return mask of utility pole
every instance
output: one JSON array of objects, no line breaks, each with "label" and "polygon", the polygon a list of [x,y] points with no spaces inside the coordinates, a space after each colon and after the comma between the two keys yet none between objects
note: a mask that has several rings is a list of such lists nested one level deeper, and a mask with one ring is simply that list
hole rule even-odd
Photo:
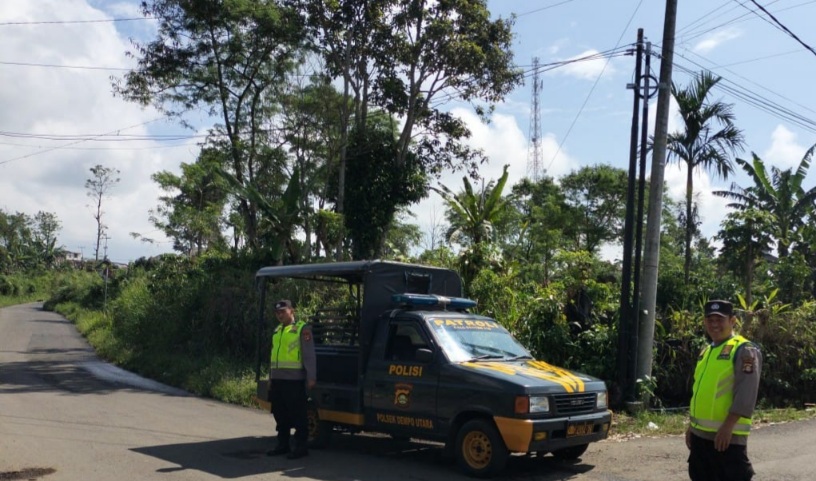
[{"label": "utility pole", "polygon": [[631,396],[629,386],[632,385],[628,371],[630,357],[635,355],[630,345],[631,332],[636,329],[636,318],[633,314],[633,309],[631,291],[632,255],[635,203],[635,186],[637,167],[638,137],[639,123],[640,84],[642,75],[643,29],[639,28],[637,34],[635,77],[635,83],[626,85],[634,90],[634,99],[630,143],[630,156],[623,242],[621,288],[619,310],[618,355],[617,361],[618,383],[620,390],[621,399],[614,399],[613,404],[620,404],[623,399],[629,400]]},{"label": "utility pole", "polygon": [[666,160],[669,111],[671,95],[670,88],[671,84],[677,12],[677,0],[666,0],[660,73],[658,87],[658,95],[652,164],[650,180],[649,205],[645,244],[641,304],[640,322],[638,334],[637,378],[645,380],[652,372],[656,298],[659,257],[664,172]]},{"label": "utility pole", "polygon": [[[634,260],[633,291],[633,323],[637,324],[637,320],[640,318],[641,286],[642,271],[641,266],[642,256],[645,186],[645,176],[648,140],[649,101],[656,92],[652,92],[650,82],[652,78],[651,71],[651,42],[646,42],[644,49],[645,61],[643,80],[643,94],[641,139],[640,143],[637,209],[636,220],[637,218]],[[636,389],[637,355],[639,342],[637,329],[634,325],[630,333],[629,349],[631,353],[627,370],[629,382],[627,393],[629,401],[635,401]]]}]

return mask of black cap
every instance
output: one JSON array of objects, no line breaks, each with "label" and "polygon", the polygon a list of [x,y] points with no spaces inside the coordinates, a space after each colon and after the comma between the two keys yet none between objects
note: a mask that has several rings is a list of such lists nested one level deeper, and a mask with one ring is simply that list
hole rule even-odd
[{"label": "black cap", "polygon": [[293,308],[292,304],[290,300],[281,300],[275,303],[275,310],[279,310],[287,308]]},{"label": "black cap", "polygon": [[719,315],[723,317],[730,318],[733,314],[733,303],[723,300],[713,300],[706,303],[704,307],[705,316],[714,315]]}]

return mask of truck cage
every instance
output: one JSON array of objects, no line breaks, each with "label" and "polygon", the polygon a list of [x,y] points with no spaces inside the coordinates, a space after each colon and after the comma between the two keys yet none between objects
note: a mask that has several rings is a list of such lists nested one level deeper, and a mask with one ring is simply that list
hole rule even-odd
[{"label": "truck cage", "polygon": [[392,297],[396,294],[429,294],[454,298],[462,297],[462,280],[454,270],[382,260],[355,261],[263,267],[256,272],[255,281],[259,294],[259,314],[257,326],[256,353],[257,357],[256,381],[260,381],[260,373],[263,360],[261,351],[263,328],[267,322],[265,317],[266,295],[269,283],[282,278],[321,282],[346,283],[357,305],[354,309],[321,309],[309,317],[317,345],[359,346],[367,350],[377,320],[381,314],[393,306]]}]

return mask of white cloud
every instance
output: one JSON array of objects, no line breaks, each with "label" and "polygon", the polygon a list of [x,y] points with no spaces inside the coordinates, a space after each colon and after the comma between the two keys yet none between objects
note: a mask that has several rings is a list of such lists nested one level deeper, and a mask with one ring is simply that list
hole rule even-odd
[{"label": "white cloud", "polygon": [[807,149],[807,148],[796,142],[796,134],[791,131],[783,125],[778,125],[771,135],[772,145],[760,156],[769,170],[772,165],[783,170],[790,168],[797,168]]},{"label": "white cloud", "polygon": [[[149,135],[167,126],[162,122],[151,122],[163,117],[158,112],[112,97],[110,76],[123,71],[47,67],[5,66],[0,71],[0,82],[4,87],[0,92],[0,130],[7,133],[36,134],[36,137],[4,136],[0,140],[0,208],[8,212],[21,212],[32,216],[39,211],[54,212],[63,224],[57,241],[66,248],[92,256],[96,227],[84,185],[92,166],[99,164],[120,170],[121,181],[111,189],[110,198],[103,202],[104,222],[109,228],[108,254],[115,261],[124,261],[171,250],[169,243],[147,246],[129,237],[130,232],[141,232],[166,243],[148,220],[148,210],[157,206],[158,187],[149,177],[159,170],[177,171],[180,161],[194,161],[197,150],[188,145],[174,149],[150,140],[121,141],[127,135]],[[113,23],[22,25],[4,29],[4,60],[41,64],[127,68],[129,60],[123,54],[131,46]],[[97,20],[109,16],[80,0],[44,0],[37,2],[0,2],[0,17],[7,21],[43,20],[43,11],[53,20]],[[102,134],[119,137],[103,141]],[[54,139],[47,136],[72,136]]]},{"label": "white cloud", "polygon": [[[491,124],[485,124],[470,110],[463,108],[457,108],[452,111],[454,115],[464,120],[473,134],[467,143],[471,147],[482,149],[489,161],[481,166],[479,174],[486,182],[497,180],[501,177],[504,165],[509,165],[508,183],[505,188],[506,194],[514,184],[528,175],[528,142],[513,116],[502,114],[493,114]],[[558,150],[558,144],[554,135],[550,133],[543,135],[542,142],[543,174],[558,178],[572,171],[579,166],[578,162],[570,157],[564,149]],[[444,221],[444,205],[438,194],[432,192],[429,196],[411,209],[416,216],[415,222],[419,224],[423,232],[427,234],[433,225]],[[438,183],[443,184],[455,192],[461,190],[463,183],[463,173],[444,173]],[[470,179],[471,184],[477,187],[481,184]]]},{"label": "white cloud", "polygon": [[724,43],[734,39],[739,38],[742,34],[742,30],[735,28],[725,28],[717,31],[706,37],[695,45],[692,50],[696,53],[701,54],[705,54],[710,52]]},{"label": "white cloud", "polygon": [[[610,74],[614,73],[615,69],[612,62],[602,56],[591,60],[579,60],[554,69],[547,72],[550,75],[563,75],[588,80],[595,80],[601,73]],[[591,49],[565,60],[575,60],[587,57],[591,57],[599,54],[599,51]]]}]

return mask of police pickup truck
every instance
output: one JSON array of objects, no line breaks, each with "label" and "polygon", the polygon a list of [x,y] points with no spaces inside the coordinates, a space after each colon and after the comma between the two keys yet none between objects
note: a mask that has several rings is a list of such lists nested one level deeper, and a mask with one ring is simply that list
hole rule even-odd
[{"label": "police pickup truck", "polygon": [[[268,346],[263,345],[271,328],[265,317],[266,298],[293,297],[292,278],[341,285],[346,296],[329,296],[339,304],[317,309],[310,318],[317,355],[317,385],[310,394],[310,442],[315,447],[326,444],[333,432],[378,432],[405,439],[412,438],[443,442],[464,472],[475,477],[490,477],[502,469],[511,453],[551,454],[562,459],[578,459],[586,450],[589,443],[607,438],[612,417],[607,405],[607,390],[603,381],[537,360],[496,320],[467,312],[477,304],[462,297],[461,279],[453,270],[383,261],[358,261],[333,263],[268,267],[258,270],[256,279],[260,294],[258,366],[256,372],[258,402],[268,407],[268,384],[261,374],[263,364],[268,361]],[[301,320],[306,313],[298,311]]]}]

